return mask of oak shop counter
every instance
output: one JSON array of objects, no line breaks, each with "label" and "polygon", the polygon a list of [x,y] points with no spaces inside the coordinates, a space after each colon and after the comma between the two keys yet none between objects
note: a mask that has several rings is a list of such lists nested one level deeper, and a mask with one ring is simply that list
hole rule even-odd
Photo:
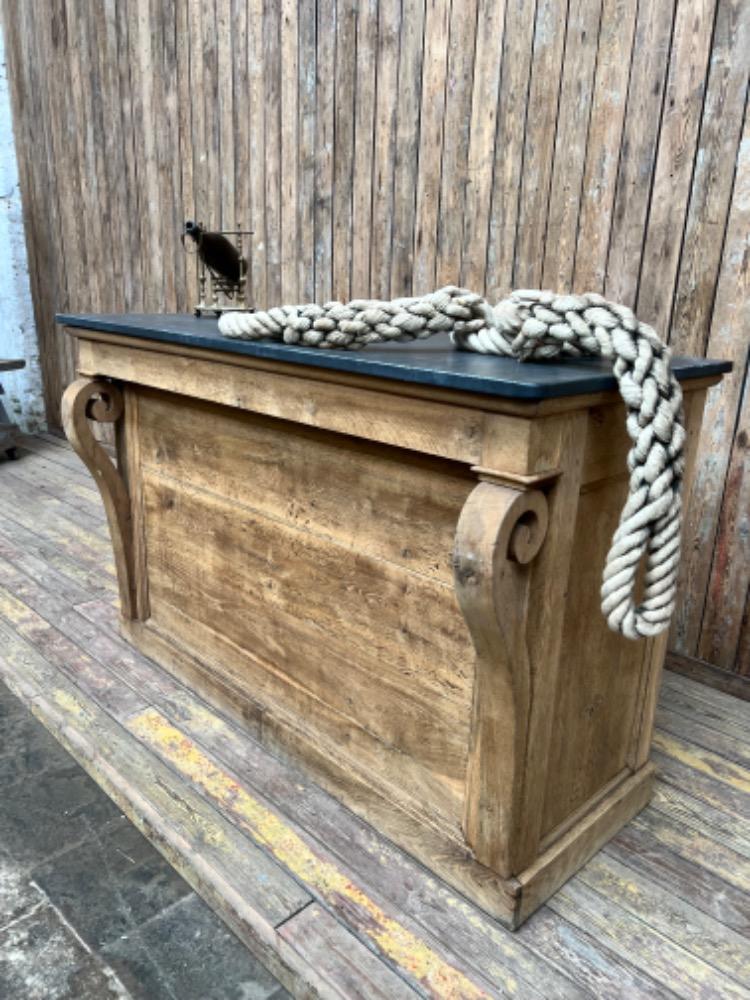
[{"label": "oak shop counter", "polygon": [[[530,364],[454,351],[444,338],[353,353],[224,340],[212,320],[181,316],[63,316],[57,317],[78,341],[80,378],[67,390],[64,408],[67,436],[96,477],[107,509],[118,571],[123,632],[132,643],[244,726],[255,740],[301,764],[317,781],[440,876],[509,926],[517,926],[648,801],[652,777],[649,748],[666,637],[633,643],[609,631],[598,607],[601,571],[627,488],[625,414],[608,367],[597,361]],[[706,390],[728,365],[679,359],[673,364],[685,392],[689,481]],[[116,424],[117,469],[93,437],[87,417]]]}]

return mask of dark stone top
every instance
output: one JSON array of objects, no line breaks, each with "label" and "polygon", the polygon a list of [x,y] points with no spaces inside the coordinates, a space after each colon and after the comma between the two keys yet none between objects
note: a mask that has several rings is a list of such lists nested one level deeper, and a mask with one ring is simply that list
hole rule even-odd
[{"label": "dark stone top", "polygon": [[[169,343],[279,361],[302,367],[322,368],[488,395],[533,401],[557,397],[614,390],[616,385],[609,362],[597,358],[544,362],[524,362],[454,349],[446,333],[421,341],[375,345],[356,351],[297,347],[273,342],[232,340],[221,335],[215,318],[186,315],[79,315],[57,314],[56,321],[69,327],[115,333],[139,339]],[[687,358],[673,358],[673,370],[680,380],[720,374],[731,369],[730,362]]]}]

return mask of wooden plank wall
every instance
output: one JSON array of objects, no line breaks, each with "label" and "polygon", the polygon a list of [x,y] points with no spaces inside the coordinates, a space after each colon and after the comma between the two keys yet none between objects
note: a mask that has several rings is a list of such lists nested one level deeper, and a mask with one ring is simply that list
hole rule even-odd
[{"label": "wooden plank wall", "polygon": [[750,142],[747,94],[750,59],[750,5],[744,0],[278,0],[3,0],[31,265],[50,419],[58,424],[60,394],[73,372],[73,358],[52,324],[53,311],[184,310],[190,306],[194,275],[177,242],[183,219],[196,216],[214,226],[242,224],[255,230],[250,256],[253,298],[257,303],[418,293],[448,282],[465,284],[498,298],[516,285],[596,291],[630,304],[683,352],[733,359],[735,371],[710,397],[687,535],[681,602],[671,643],[674,650],[750,676],[750,627],[747,598],[750,573],[750,395],[747,376],[750,252]]}]

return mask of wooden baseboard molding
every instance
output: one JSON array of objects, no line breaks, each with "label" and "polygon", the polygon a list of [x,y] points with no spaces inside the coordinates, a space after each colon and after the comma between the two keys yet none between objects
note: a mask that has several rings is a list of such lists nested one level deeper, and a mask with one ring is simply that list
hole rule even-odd
[{"label": "wooden baseboard molding", "polygon": [[132,644],[182,682],[186,682],[219,711],[248,727],[249,734],[270,752],[300,768],[334,797],[341,798],[341,789],[346,789],[346,806],[509,929],[516,929],[648,802],[652,791],[654,768],[650,762],[633,774],[626,772],[572,818],[572,822],[548,839],[544,852],[517,877],[504,878],[477,862],[462,839],[411,811],[394,797],[384,797],[362,769],[356,766],[341,747],[337,755],[331,746],[323,749],[320,734],[314,734],[276,705],[257,706],[257,712],[247,712],[247,698],[238,702],[225,682],[217,683],[220,672],[217,665],[207,674],[206,667],[150,621],[120,623],[124,635]]},{"label": "wooden baseboard molding", "polygon": [[674,652],[668,652],[666,657],[665,668],[671,671],[743,700],[750,701],[750,678],[718,667],[703,660]]},{"label": "wooden baseboard molding", "polygon": [[655,770],[654,764],[648,763],[611,790],[602,800],[544,852],[518,879],[521,889],[513,927],[519,926],[565,882],[577,871],[627,822],[647,805],[652,793]]}]

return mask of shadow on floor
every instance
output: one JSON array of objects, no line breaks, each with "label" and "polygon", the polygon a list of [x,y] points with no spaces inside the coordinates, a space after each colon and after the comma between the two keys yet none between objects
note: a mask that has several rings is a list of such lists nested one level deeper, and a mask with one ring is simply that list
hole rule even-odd
[{"label": "shadow on floor", "polygon": [[0,996],[5,1000],[278,1000],[289,996],[53,738],[4,685],[0,684]]}]

